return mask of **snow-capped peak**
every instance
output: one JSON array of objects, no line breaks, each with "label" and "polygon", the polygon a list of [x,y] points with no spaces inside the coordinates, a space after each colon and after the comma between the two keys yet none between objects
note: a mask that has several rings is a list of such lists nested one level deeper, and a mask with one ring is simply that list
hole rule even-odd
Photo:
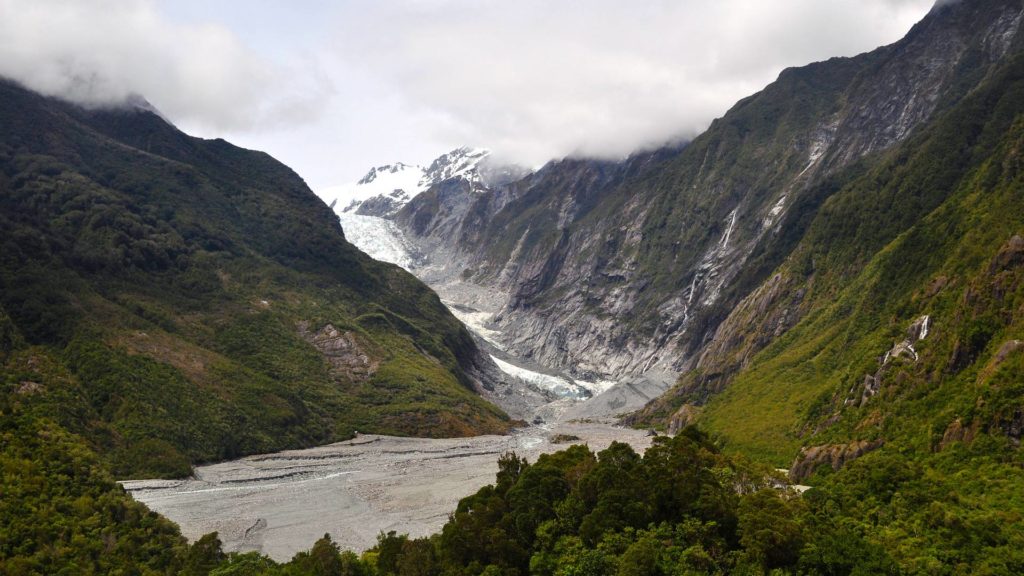
[{"label": "snow-capped peak", "polygon": [[430,185],[458,177],[464,178],[472,182],[480,181],[479,165],[489,156],[489,151],[485,149],[477,149],[466,147],[462,147],[445,154],[437,158],[424,171],[424,179]]},{"label": "snow-capped peak", "polygon": [[482,185],[481,165],[489,155],[489,150],[462,147],[441,155],[427,167],[402,163],[390,164],[371,168],[365,176],[355,183],[331,187],[320,191],[320,195],[338,214],[353,213],[385,217],[391,217],[414,197],[435,184],[455,178],[462,178],[474,185]]},{"label": "snow-capped peak", "polygon": [[371,168],[369,172],[361,179],[356,183],[360,185],[366,185],[376,180],[379,174],[384,174],[386,178],[386,174],[397,174],[411,168],[422,171],[422,168],[418,166],[412,166],[399,162],[399,163]]}]

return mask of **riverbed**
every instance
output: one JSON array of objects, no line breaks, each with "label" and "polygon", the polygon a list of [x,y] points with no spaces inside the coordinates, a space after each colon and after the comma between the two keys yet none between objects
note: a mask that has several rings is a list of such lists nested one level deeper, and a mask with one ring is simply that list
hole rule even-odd
[{"label": "riverbed", "polygon": [[554,434],[576,435],[595,452],[605,448],[614,440],[626,442],[643,452],[652,442],[645,432],[600,423],[566,422],[527,428],[508,436],[486,436],[452,439],[428,439],[362,435],[353,440],[315,448],[252,456],[232,461],[197,467],[193,478],[185,480],[147,480],[122,482],[134,498],[179,524],[184,535],[191,540],[217,530],[226,551],[258,551],[278,561],[288,560],[297,552],[310,549],[314,541],[327,533],[344,549],[361,551],[373,546],[379,533],[393,530],[416,538],[438,532],[460,499],[495,481],[498,456],[512,450],[533,462],[540,454],[564,449],[568,445],[551,443]]}]

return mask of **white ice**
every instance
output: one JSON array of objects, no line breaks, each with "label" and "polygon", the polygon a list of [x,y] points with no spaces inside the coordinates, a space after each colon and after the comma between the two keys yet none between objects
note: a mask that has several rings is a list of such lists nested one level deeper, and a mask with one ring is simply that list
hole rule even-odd
[{"label": "white ice", "polygon": [[414,265],[410,246],[401,231],[394,222],[379,217],[358,215],[349,213],[341,213],[339,218],[347,240],[374,259],[399,265],[408,270]]},{"label": "white ice", "polygon": [[334,204],[334,210],[340,214],[345,213],[354,203],[358,204],[366,200],[380,195],[387,196],[396,190],[404,190],[410,198],[416,195],[427,187],[427,183],[422,182],[424,175],[424,169],[420,166],[400,164],[379,167],[358,182],[329,187],[319,191],[318,195],[328,204]]},{"label": "white ice", "polygon": [[559,396],[570,397],[580,397],[584,396],[579,386],[572,382],[564,378],[544,374],[519,367],[491,356],[496,365],[504,372],[509,375],[533,384],[539,387],[549,391]]},{"label": "white ice", "polygon": [[472,332],[500,350],[504,350],[503,346],[498,339],[500,332],[486,327],[495,314],[475,310],[471,312],[467,311],[461,310],[451,302],[441,301],[448,307],[450,312]]},{"label": "white ice", "polygon": [[574,379],[576,384],[585,388],[590,391],[593,396],[596,396],[606,391],[615,385],[618,381],[610,380],[597,380],[592,382],[578,379]]}]

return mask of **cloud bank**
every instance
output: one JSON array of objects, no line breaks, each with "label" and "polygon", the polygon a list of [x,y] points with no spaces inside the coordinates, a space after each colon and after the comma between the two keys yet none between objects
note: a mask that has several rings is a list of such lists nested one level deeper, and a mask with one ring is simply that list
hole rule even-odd
[{"label": "cloud bank", "polygon": [[163,17],[154,3],[146,0],[0,0],[0,75],[17,80],[33,90],[89,106],[118,104],[134,93],[144,96],[173,121],[212,131],[256,130],[282,123],[304,122],[315,118],[330,88],[313,74],[303,74],[261,57],[244,44],[225,26],[213,24],[178,24]]},{"label": "cloud bank", "polygon": [[396,161],[422,163],[460,145],[487,147],[506,160],[532,166],[567,155],[619,158],[637,149],[694,136],[741,98],[754,93],[773,80],[784,67],[866,51],[898,39],[929,10],[933,0],[367,0],[278,2],[231,0],[0,0],[0,75],[15,78],[35,90],[89,105],[120,103],[130,94],[142,94],[178,126],[203,137],[221,136],[248,147],[266,150],[294,168],[316,188],[357,179],[371,166]]},{"label": "cloud bank", "polygon": [[435,118],[433,138],[489,147],[505,158],[533,166],[565,155],[612,157],[697,134],[737,100],[761,89],[784,68],[840,55],[853,55],[898,39],[927,12],[932,0],[672,0],[573,0],[400,0],[386,3],[355,3],[342,12],[335,47],[354,66],[361,66]]}]

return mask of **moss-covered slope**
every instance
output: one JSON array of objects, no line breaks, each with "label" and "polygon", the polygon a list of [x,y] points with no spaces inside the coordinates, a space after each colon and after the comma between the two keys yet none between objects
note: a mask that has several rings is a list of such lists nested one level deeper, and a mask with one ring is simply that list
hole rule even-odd
[{"label": "moss-covered slope", "polygon": [[5,311],[0,343],[11,352],[0,380],[5,395],[32,382],[31,403],[53,418],[81,413],[81,429],[121,476],[186,474],[192,463],[350,438],[353,430],[434,436],[498,433],[509,429],[508,417],[475,394],[474,363],[478,353],[471,338],[428,288],[395,266],[375,262],[348,244],[335,217],[295,173],[265,154],[187,136],[151,112],[141,109],[85,110],[31,93],[9,82],[0,83],[0,304]]}]

